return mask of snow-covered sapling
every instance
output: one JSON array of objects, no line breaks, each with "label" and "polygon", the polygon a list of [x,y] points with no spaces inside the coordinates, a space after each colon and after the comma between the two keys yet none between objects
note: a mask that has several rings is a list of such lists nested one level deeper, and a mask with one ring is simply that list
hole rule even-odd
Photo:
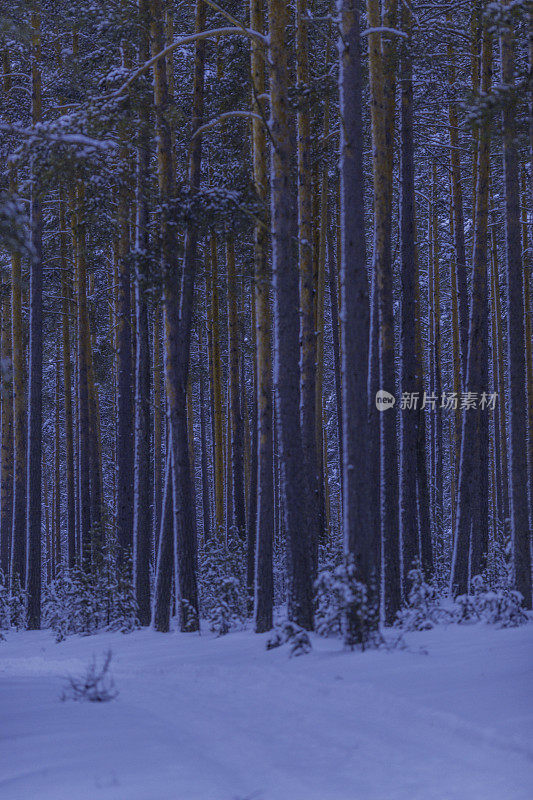
[{"label": "snow-covered sapling", "polygon": [[276,648],[285,644],[289,644],[290,648],[289,657],[303,655],[308,653],[312,648],[311,642],[307,631],[295,623],[287,620],[284,624],[275,629],[267,641],[266,646],[267,650]]},{"label": "snow-covered sapling", "polygon": [[352,556],[347,556],[340,565],[331,570],[322,571],[315,582],[316,598],[316,632],[323,636],[337,635],[342,637],[346,646],[352,649],[357,646],[363,649],[378,644],[381,639],[379,632],[379,622],[377,604],[372,601],[367,588],[359,579],[356,565]]}]

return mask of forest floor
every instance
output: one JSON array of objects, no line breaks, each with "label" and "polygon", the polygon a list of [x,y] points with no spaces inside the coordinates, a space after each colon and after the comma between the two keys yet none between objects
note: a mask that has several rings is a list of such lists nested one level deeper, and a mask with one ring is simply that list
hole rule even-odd
[{"label": "forest floor", "polygon": [[[527,800],[533,796],[533,623],[517,629],[499,630],[482,625],[444,627],[406,636],[407,649],[390,651],[345,652],[339,640],[313,638],[312,653],[291,659],[286,646],[266,652],[265,637],[242,631],[218,639],[209,634],[159,634],[145,630],[126,635],[107,633],[85,638],[74,637],[56,645],[51,631],[8,633],[0,646],[0,797],[4,800],[325,800]],[[67,676],[83,675],[93,655],[99,658],[110,648],[113,653],[111,668],[119,696],[109,703],[60,702]]]}]

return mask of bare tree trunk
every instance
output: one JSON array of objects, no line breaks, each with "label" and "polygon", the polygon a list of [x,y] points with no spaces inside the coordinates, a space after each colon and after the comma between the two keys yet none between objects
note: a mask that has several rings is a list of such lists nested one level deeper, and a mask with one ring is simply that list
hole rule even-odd
[{"label": "bare tree trunk", "polygon": [[[42,388],[43,366],[43,299],[42,229],[43,223],[38,174],[32,173],[31,221],[31,231],[33,254],[30,263],[30,321],[28,408],[27,515],[26,587],[28,595],[27,620],[28,629],[39,629],[41,625],[41,514],[42,492]],[[40,34],[40,18],[34,13],[31,20],[32,28],[32,120],[34,125],[41,121],[41,85],[40,62],[41,47]]]},{"label": "bare tree trunk", "polygon": [[168,632],[170,627],[172,580],[174,568],[173,525],[172,492],[172,472],[171,454],[169,449],[167,456],[161,519],[161,527],[158,537],[158,543],[152,619],[152,625],[157,632]]},{"label": "bare tree trunk", "polygon": [[[510,439],[509,456],[511,531],[513,555],[513,573],[515,586],[522,595],[527,608],[531,608],[531,547],[528,508],[527,463],[527,436],[526,348],[524,324],[524,301],[522,275],[523,268],[520,223],[520,202],[518,156],[515,135],[515,108],[504,106],[503,115],[505,203],[506,237],[506,269],[508,303],[507,314],[508,336],[508,395],[510,403]],[[501,62],[503,83],[508,86],[514,86],[514,57],[513,34],[510,29],[501,34]]]},{"label": "bare tree trunk", "polygon": [[[150,154],[149,137],[149,109],[146,102],[140,108],[137,150],[136,249],[137,263],[135,281],[136,344],[135,397],[134,500],[133,536],[134,550],[133,568],[139,623],[147,626],[150,622],[150,585],[151,523],[150,491],[152,484],[150,450],[150,358],[148,313],[143,284],[143,264],[149,253],[149,212],[148,203]],[[141,65],[148,60],[150,51],[149,42],[149,13],[148,0],[139,0],[140,35],[138,59]]]},{"label": "bare tree trunk", "polygon": [[270,77],[272,154],[271,170],[272,200],[272,212],[274,311],[274,378],[277,408],[279,451],[282,477],[281,494],[285,532],[288,538],[290,555],[289,604],[289,618],[305,628],[311,629],[313,625],[312,589],[307,512],[309,505],[309,487],[302,466],[305,462],[300,424],[298,284],[298,272],[296,254],[297,221],[295,217],[292,178],[294,155],[294,138],[288,98],[288,59],[286,33],[288,22],[288,8],[284,0],[269,0]]},{"label": "bare tree trunk", "polygon": [[[463,415],[458,505],[451,578],[451,589],[461,594],[468,592],[470,577],[480,572],[484,567],[488,544],[488,415],[486,409],[477,408],[465,410]],[[488,123],[484,122],[479,130],[478,158],[472,289],[466,388],[480,396],[488,388],[488,352],[487,257],[488,253],[487,240],[490,152],[490,134]],[[491,35],[484,25],[483,32],[482,75],[481,91],[484,95],[490,91],[492,45]]]},{"label": "bare tree trunk", "polygon": [[341,295],[340,322],[341,344],[343,472],[343,530],[345,552],[354,555],[363,582],[369,587],[379,576],[377,532],[371,521],[368,502],[368,457],[370,449],[365,431],[368,423],[368,399],[370,314],[365,240],[363,151],[360,0],[339,0],[338,11],[340,18],[339,54],[340,60],[340,105],[342,135],[340,149],[340,209],[341,236],[340,285]]},{"label": "bare tree trunk", "polygon": [[8,284],[2,284],[2,327],[1,356],[4,367],[4,373],[2,377],[1,454],[0,513],[0,567],[6,580],[9,575],[13,512],[13,390],[9,367],[12,363],[12,340],[11,327],[12,323],[10,289]]},{"label": "bare tree trunk", "polygon": [[[273,546],[275,523],[273,444],[272,355],[270,293],[270,273],[268,259],[268,237],[267,228],[262,219],[255,225],[254,238],[254,270],[256,362],[257,456],[257,513],[255,527],[248,533],[254,544],[255,568],[254,615],[256,632],[263,632],[271,629],[273,622]],[[262,122],[254,118],[253,123],[253,153],[255,190],[264,207],[266,218],[268,189],[266,132]],[[251,66],[253,86],[253,111],[263,112],[263,105],[259,97],[264,94],[266,84],[264,54],[255,40],[251,46]],[[250,21],[253,29],[263,33],[265,24],[263,0],[250,0]]]},{"label": "bare tree trunk", "polygon": [[211,536],[211,510],[209,480],[209,473],[207,447],[207,437],[206,402],[204,387],[204,377],[203,364],[207,362],[204,352],[203,321],[200,321],[199,330],[199,360],[200,364],[199,385],[200,423],[201,447],[201,470],[202,492],[203,534],[204,543],[210,540]]},{"label": "bare tree trunk", "polygon": [[[391,246],[392,168],[392,147],[394,96],[394,69],[395,63],[393,45],[382,44],[381,19],[378,0],[367,0],[367,12],[369,27],[377,31],[369,34],[369,53],[373,150],[374,200],[374,237],[373,270],[375,272],[379,317],[380,388],[394,395],[395,389],[395,359]],[[380,414],[381,516],[385,597],[385,620],[389,623],[393,621],[401,602],[401,591],[398,496],[398,446],[396,434],[396,411],[394,406]],[[387,27],[395,27],[396,7],[395,0],[390,0],[387,9]]]},{"label": "bare tree trunk", "polygon": [[69,567],[73,567],[76,560],[76,550],[75,539],[76,535],[75,506],[74,446],[73,437],[72,392],[72,371],[70,347],[70,310],[71,286],[70,273],[67,273],[67,237],[64,190],[60,190],[60,204],[59,208],[60,230],[60,258],[61,280],[62,310],[62,344],[64,396],[66,483],[67,521],[67,557],[66,562]]},{"label": "bare tree trunk", "polygon": [[243,417],[242,412],[239,373],[239,335],[237,285],[235,265],[235,254],[233,237],[229,236],[226,243],[227,266],[228,312],[228,352],[229,384],[229,409],[231,421],[231,439],[230,443],[233,508],[233,522],[241,539],[245,537],[246,522],[243,449]]},{"label": "bare tree trunk", "polygon": [[[468,346],[468,298],[464,223],[463,200],[461,177],[461,170],[457,106],[453,95],[448,105],[451,168],[453,211],[453,231],[455,251],[456,286],[458,301],[461,378],[461,384],[465,381]],[[449,91],[453,94],[456,75],[451,30],[449,30],[447,47],[448,65],[448,79]],[[448,14],[447,23],[450,27],[450,15]]]},{"label": "bare tree trunk", "polygon": [[[118,203],[119,248],[116,333],[117,339],[117,436],[116,445],[117,495],[116,522],[120,564],[133,548],[133,486],[134,479],[133,456],[134,441],[133,437],[134,417],[132,386],[133,371],[132,358],[131,312],[130,241],[129,209],[131,200],[127,177],[122,173],[120,180]],[[125,156],[123,154],[123,171],[127,169]]]},{"label": "bare tree trunk", "polygon": [[[402,12],[402,28],[410,38],[402,40],[400,84],[401,88],[401,187],[400,210],[401,262],[401,384],[402,396],[419,396],[423,380],[421,359],[417,341],[420,324],[420,312],[417,294],[419,290],[419,275],[418,254],[416,246],[416,218],[415,185],[413,98],[411,39],[411,12],[404,6]],[[403,552],[403,583],[404,595],[408,595],[409,587],[408,574],[415,560],[420,557],[419,532],[422,528],[422,502],[419,497],[427,496],[427,478],[425,467],[420,470],[419,453],[419,438],[421,434],[421,411],[417,402],[411,405],[408,401],[400,417],[401,444],[400,451],[400,523]],[[425,454],[425,434],[421,446]]]},{"label": "bare tree trunk", "polygon": [[[316,299],[313,258],[313,216],[311,158],[311,135],[309,102],[302,98],[298,109],[297,120],[298,198],[298,218],[300,317],[300,359],[301,425],[305,464],[310,492],[310,505],[307,512],[313,574],[316,574],[319,538],[319,503],[321,495],[319,485],[319,460],[318,442],[319,432],[316,428],[316,407],[319,400],[317,393],[317,342],[315,309]],[[296,37],[297,83],[304,88],[309,84],[308,43],[308,24],[305,18],[308,10],[307,0],[298,0],[296,6]]]}]

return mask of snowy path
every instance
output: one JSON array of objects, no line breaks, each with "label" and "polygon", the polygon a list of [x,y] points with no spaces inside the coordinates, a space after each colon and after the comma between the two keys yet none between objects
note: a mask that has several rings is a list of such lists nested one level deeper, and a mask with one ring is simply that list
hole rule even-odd
[{"label": "snowy path", "polygon": [[[408,636],[409,651],[342,653],[339,642],[315,639],[311,655],[289,660],[286,649],[265,652],[263,638],[243,631],[217,640],[208,635],[159,635],[149,631],[71,639],[57,646],[49,632],[11,633],[0,646],[0,799],[5,800],[320,800],[529,800],[533,795],[533,628],[531,624],[516,630],[493,630],[482,625],[442,629]],[[82,673],[93,653],[100,657],[108,647],[114,651],[112,670],[120,696],[109,704],[58,702],[65,675]]]}]

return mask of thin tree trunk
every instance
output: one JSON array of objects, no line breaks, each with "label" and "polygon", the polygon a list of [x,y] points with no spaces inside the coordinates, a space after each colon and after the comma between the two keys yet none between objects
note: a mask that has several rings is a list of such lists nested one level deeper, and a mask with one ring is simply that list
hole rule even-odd
[{"label": "thin tree trunk", "polygon": [[[510,436],[509,459],[511,532],[513,556],[513,576],[516,589],[522,594],[527,609],[532,607],[531,584],[531,548],[528,507],[527,467],[527,430],[526,353],[524,322],[524,301],[522,275],[523,268],[520,223],[520,201],[518,157],[515,135],[515,108],[504,106],[503,115],[505,206],[506,255],[508,350],[508,396],[510,403]],[[514,86],[514,54],[513,33],[507,29],[500,38],[502,77],[503,83],[508,86]]]},{"label": "thin tree trunk", "polygon": [[229,409],[231,421],[231,439],[230,443],[232,492],[233,500],[233,522],[240,538],[244,540],[246,525],[243,447],[243,418],[242,414],[239,372],[239,336],[237,283],[235,265],[235,254],[233,237],[229,236],[226,243],[228,296],[228,331],[229,403]]},{"label": "thin tree trunk", "polygon": [[[448,66],[448,89],[451,95],[448,105],[453,210],[453,232],[455,252],[456,287],[454,287],[458,300],[461,378],[461,385],[465,382],[468,346],[468,297],[463,202],[461,178],[461,170],[457,105],[454,96],[456,75],[451,31],[449,29],[447,46]],[[450,15],[448,14],[447,23],[450,27]]]},{"label": "thin tree trunk", "polygon": [[172,580],[174,568],[173,525],[172,494],[172,467],[170,450],[168,449],[166,464],[160,531],[158,535],[158,543],[153,605],[152,622],[154,629],[159,632],[168,632],[170,627]]},{"label": "thin tree trunk", "polygon": [[[136,246],[137,266],[135,278],[136,344],[135,399],[134,493],[133,541],[134,545],[134,582],[140,625],[150,624],[150,584],[151,522],[150,489],[152,484],[150,450],[150,376],[148,311],[143,286],[143,261],[147,258],[150,246],[148,226],[149,222],[148,191],[150,156],[149,133],[149,108],[145,102],[140,108],[137,149]],[[150,51],[149,42],[149,15],[148,0],[139,0],[140,33],[138,59],[141,65],[148,60]]]},{"label": "thin tree trunk", "polygon": [[72,402],[72,371],[70,346],[70,313],[71,283],[67,263],[67,237],[64,190],[60,190],[59,218],[60,222],[60,256],[62,311],[62,339],[65,433],[66,488],[67,520],[67,557],[66,562],[69,567],[73,567],[76,560],[75,486]]},{"label": "thin tree trunk", "polygon": [[209,321],[212,354],[211,373],[213,412],[213,453],[214,475],[215,516],[215,527],[218,532],[222,530],[224,522],[224,452],[222,418],[222,390],[219,321],[218,270],[218,261],[215,236],[212,234],[210,238],[210,273],[207,269],[210,290]]},{"label": "thin tree trunk", "polygon": [[[32,170],[31,215],[30,219],[33,255],[30,261],[30,319],[28,407],[27,514],[26,587],[28,595],[27,618],[28,629],[39,629],[41,625],[41,515],[42,493],[42,389],[43,367],[43,291],[42,232],[43,224],[38,175]],[[40,18],[34,13],[32,19],[32,121],[34,125],[41,121],[41,85],[40,62],[41,49],[40,32]]]},{"label": "thin tree trunk", "polygon": [[11,329],[12,321],[10,292],[9,285],[2,284],[2,329],[1,352],[2,362],[5,366],[5,371],[2,377],[1,452],[0,515],[0,569],[7,580],[9,573],[13,512],[13,388],[9,370],[9,366],[12,362],[12,336]]},{"label": "thin tree trunk", "polygon": [[131,200],[128,177],[125,173],[128,168],[126,154],[122,152],[122,170],[118,192],[118,225],[119,235],[116,331],[117,345],[117,424],[116,447],[117,489],[116,522],[119,551],[119,565],[124,566],[127,555],[131,553],[133,546],[133,510],[134,460],[134,414],[132,390],[133,380],[131,316],[130,235],[129,211]]}]

